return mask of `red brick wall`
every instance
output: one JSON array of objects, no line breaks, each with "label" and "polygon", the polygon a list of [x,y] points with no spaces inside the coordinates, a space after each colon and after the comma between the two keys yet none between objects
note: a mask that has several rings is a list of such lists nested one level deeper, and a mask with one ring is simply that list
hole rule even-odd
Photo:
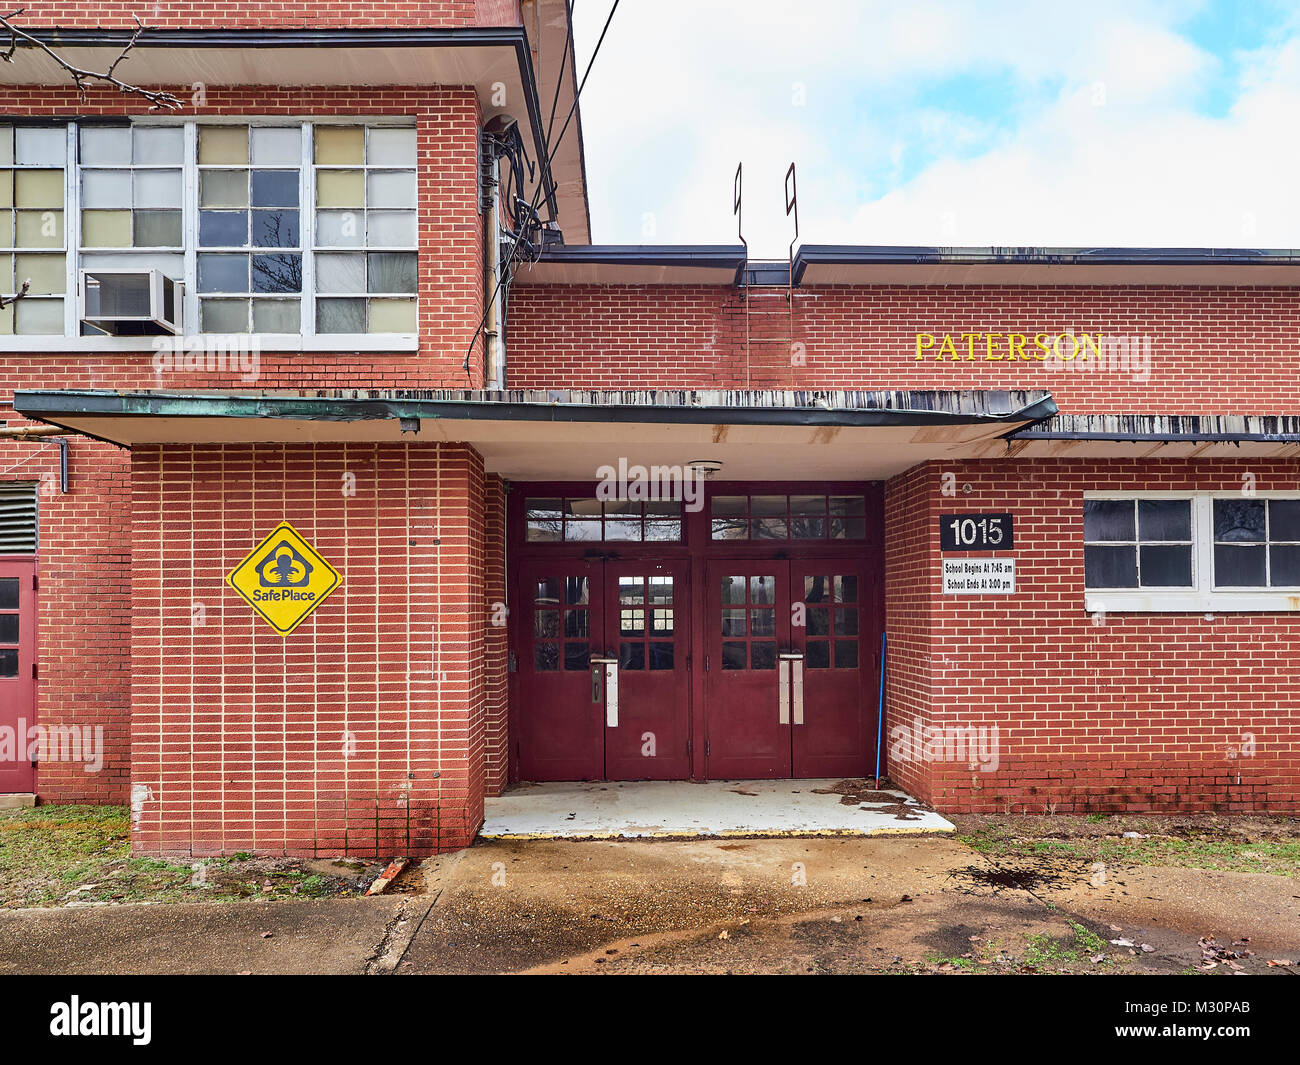
[{"label": "red brick wall", "polygon": [[[482,233],[475,197],[478,106],[473,90],[448,87],[417,90],[209,89],[204,115],[412,115],[418,124],[420,219],[420,347],[416,353],[322,353],[260,352],[260,377],[250,383],[236,373],[154,371],[152,352],[77,354],[0,353],[0,417],[13,427],[27,424],[10,407],[14,390],[37,388],[272,388],[461,385],[468,381],[460,366],[482,309]],[[42,494],[39,505],[41,526],[38,718],[43,724],[103,724],[108,756],[104,770],[92,775],[65,764],[50,763],[38,768],[37,789],[43,801],[125,801],[129,774],[129,599],[128,454],[109,445],[75,436],[70,455],[70,493]],[[7,89],[0,91],[0,105],[9,114],[123,113],[144,110],[115,94],[92,93],[84,104],[71,89]],[[0,441],[0,479],[31,480],[44,473],[57,478],[58,450],[54,443]],[[481,383],[481,358],[471,360],[472,380]]]},{"label": "red brick wall", "polygon": [[[133,838],[137,853],[217,854],[243,850],[269,853],[370,855],[427,854],[468,844],[482,818],[484,697],[482,469],[476,453],[459,446],[414,443],[397,445],[175,446],[138,449],[133,469],[133,785],[138,813]],[[281,520],[288,520],[342,575],[341,585],[296,631],[282,638],[224,583],[224,576]],[[355,476],[355,495],[345,494],[345,474]]]},{"label": "red brick wall", "polygon": [[[755,387],[862,388],[875,389],[1048,388],[1064,411],[1126,413],[1293,413],[1300,410],[1300,290],[1276,288],[880,286],[808,288],[796,291],[795,351],[803,364],[793,365],[785,342],[751,343],[750,383]],[[744,305],[726,286],[547,286],[522,284],[512,293],[508,380],[512,387],[745,387]],[[1054,372],[1038,361],[915,359],[915,333],[1055,332],[1066,331],[1151,337],[1150,379],[1073,368],[1097,365],[1084,359]],[[752,335],[786,336],[785,297],[764,294],[752,309]]]},{"label": "red brick wall", "polygon": [[[1001,752],[996,772],[982,772],[965,762],[890,759],[890,773],[947,812],[1300,810],[1300,710],[1295,697],[1300,615],[1291,613],[1110,614],[1099,625],[1083,608],[1082,493],[1086,490],[1239,490],[1245,470],[1255,474],[1258,490],[1300,491],[1300,464],[1283,461],[1040,461],[932,463],[890,483],[888,505],[894,514],[926,512],[927,544],[920,551],[910,535],[893,550],[887,572],[891,653],[887,728],[908,725],[918,709],[912,692],[929,677],[929,725],[945,728],[998,726]],[[1009,596],[944,596],[939,575],[938,512],[952,509],[1013,512],[1015,521],[1016,594]],[[894,636],[900,628],[909,640],[917,625],[908,601],[927,588],[930,640],[912,649]],[[973,490],[954,498],[943,495],[942,475],[949,472]],[[1253,735],[1256,753],[1243,753]]]}]

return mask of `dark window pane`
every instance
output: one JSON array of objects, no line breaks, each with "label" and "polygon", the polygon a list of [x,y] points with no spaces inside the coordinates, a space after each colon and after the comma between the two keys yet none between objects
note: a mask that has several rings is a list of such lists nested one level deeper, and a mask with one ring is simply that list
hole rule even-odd
[{"label": "dark window pane", "polygon": [[750,642],[750,661],[751,669],[775,669],[777,660],[777,645],[773,642]]},{"label": "dark window pane", "polygon": [[253,291],[261,293],[294,293],[302,291],[302,256],[298,254],[266,254],[252,256],[252,271]]},{"label": "dark window pane", "polygon": [[751,576],[750,581],[750,602],[757,605],[770,605],[775,603],[775,578],[771,576]]},{"label": "dark window pane", "polygon": [[526,516],[530,519],[557,519],[561,517],[562,500],[556,498],[527,498],[526,503]]},{"label": "dark window pane", "polygon": [[815,641],[809,640],[805,648],[805,660],[807,668],[830,668],[830,645],[828,641]]},{"label": "dark window pane", "polygon": [[788,539],[788,530],[786,518],[766,517],[751,519],[750,528],[750,534],[752,539]]},{"label": "dark window pane", "polygon": [[750,613],[751,636],[775,636],[775,611],[771,609],[753,609]]},{"label": "dark window pane", "polygon": [[670,642],[652,642],[648,644],[650,670],[670,670],[674,668],[674,645]]},{"label": "dark window pane", "polygon": [[750,496],[749,509],[751,516],[784,516],[787,511],[787,498],[783,495],[776,495],[772,496]]},{"label": "dark window pane", "polygon": [[673,579],[670,575],[666,577],[649,577],[650,601],[655,604],[672,605],[673,601]]},{"label": "dark window pane", "polygon": [[1291,587],[1300,586],[1300,546],[1285,546],[1275,545],[1270,548],[1270,568],[1271,585],[1277,587]]},{"label": "dark window pane", "polygon": [[747,496],[715,496],[711,502],[711,513],[713,517],[742,516],[747,513]]},{"label": "dark window pane", "polygon": [[725,604],[735,603],[742,605],[745,601],[746,578],[742,576],[721,577],[721,602]]},{"label": "dark window pane", "polygon": [[806,603],[819,603],[829,601],[832,597],[832,582],[830,576],[806,576],[804,583],[804,599]]},{"label": "dark window pane", "polygon": [[18,674],[18,654],[17,649],[0,649],[0,677],[16,677]]},{"label": "dark window pane", "polygon": [[721,647],[722,655],[722,670],[742,670],[746,668],[746,644],[742,642],[723,642]]},{"label": "dark window pane", "polygon": [[1226,542],[1259,542],[1264,540],[1265,526],[1265,501],[1257,499],[1215,499],[1213,506],[1214,540]]},{"label": "dark window pane", "polygon": [[0,614],[0,644],[17,644],[19,637],[19,614]]},{"label": "dark window pane", "polygon": [[1192,587],[1191,561],[1191,546],[1153,546],[1145,545],[1140,547],[1140,562],[1141,584],[1145,587]]},{"label": "dark window pane", "polygon": [[256,247],[297,247],[299,243],[299,215],[297,210],[264,211],[260,210],[252,212],[252,244]]},{"label": "dark window pane", "polygon": [[805,615],[806,631],[809,636],[824,636],[830,634],[830,612],[828,607],[807,607]]},{"label": "dark window pane", "polygon": [[858,578],[854,575],[848,575],[835,577],[835,600],[839,602],[856,603],[858,598],[857,591]]},{"label": "dark window pane", "polygon": [[244,293],[249,291],[248,256],[243,254],[228,255],[212,254],[198,255],[198,286],[201,293],[227,292],[232,293]]},{"label": "dark window pane", "polygon": [[850,669],[858,667],[858,642],[854,640],[836,640],[835,645],[835,668],[840,669]]},{"label": "dark window pane", "polygon": [[527,523],[526,532],[526,539],[531,542],[556,542],[560,540],[562,533],[560,521],[541,521],[529,519]]},{"label": "dark window pane", "polygon": [[560,634],[560,616],[558,610],[536,610],[534,617],[534,636],[548,638],[558,638]]},{"label": "dark window pane", "polygon": [[618,581],[618,595],[620,604],[640,604],[644,602],[645,596],[643,578],[632,576],[619,576]]},{"label": "dark window pane", "polygon": [[736,518],[713,519],[711,525],[711,538],[715,540],[731,540],[746,539],[748,531],[747,521],[744,517]]},{"label": "dark window pane", "polygon": [[856,636],[858,632],[858,612],[856,608],[835,608],[835,636]]},{"label": "dark window pane", "polygon": [[559,667],[559,645],[552,643],[539,643],[534,646],[534,668],[539,671],[556,671]]},{"label": "dark window pane", "polygon": [[365,333],[366,301],[362,299],[330,299],[317,301],[317,332],[323,334],[338,334]]},{"label": "dark window pane", "polygon": [[180,211],[163,210],[159,211],[137,211],[133,212],[133,239],[135,247],[179,247],[183,245],[182,224],[182,216]]},{"label": "dark window pane", "polygon": [[417,290],[416,253],[368,253],[367,291],[373,293],[414,294]]},{"label": "dark window pane", "polygon": [[1275,542],[1282,541],[1300,542],[1300,499],[1292,499],[1284,500],[1276,499],[1269,501],[1269,531],[1270,539]]},{"label": "dark window pane", "polygon": [[1191,539],[1191,500],[1138,500],[1138,523],[1139,539],[1143,541],[1178,541]]},{"label": "dark window pane", "polygon": [[588,644],[575,642],[564,644],[564,667],[566,671],[584,670],[590,667],[590,649]]},{"label": "dark window pane", "polygon": [[742,637],[746,635],[746,611],[742,608],[730,608],[722,610],[721,627],[721,636]]},{"label": "dark window pane", "polygon": [[826,519],[822,517],[804,516],[793,516],[790,520],[790,532],[793,539],[821,539],[826,537]]},{"label": "dark window pane", "polygon": [[299,203],[299,173],[295,170],[253,170],[251,178],[251,202],[253,207],[297,207]]},{"label": "dark window pane", "polygon": [[19,605],[19,578],[2,578],[0,582],[0,608],[7,609],[16,609]]},{"label": "dark window pane", "polygon": [[537,581],[534,601],[540,603],[559,604],[563,585],[562,578],[542,578]]},{"label": "dark window pane", "polygon": [[645,652],[645,645],[640,642],[621,643],[619,655],[619,668],[623,670],[642,670],[646,669]]},{"label": "dark window pane", "polygon": [[565,602],[572,605],[587,604],[589,600],[589,581],[587,577],[566,577],[565,582]]},{"label": "dark window pane", "polygon": [[1086,542],[1135,540],[1134,505],[1132,500],[1085,500],[1083,505],[1084,513],[1084,538]]},{"label": "dark window pane", "polygon": [[1137,588],[1137,564],[1136,547],[1085,546],[1085,586],[1092,588]]},{"label": "dark window pane", "polygon": [[244,211],[200,211],[200,245],[206,247],[242,247],[248,243],[248,213]]},{"label": "dark window pane", "polygon": [[589,615],[587,609],[569,609],[564,611],[564,636],[571,638],[586,638],[589,634]]},{"label": "dark window pane", "polygon": [[1216,545],[1214,557],[1215,563],[1215,586],[1220,587],[1256,587],[1265,585],[1265,549],[1263,545],[1242,546]]},{"label": "dark window pane", "polygon": [[830,537],[834,539],[866,539],[866,523],[865,518],[844,518],[832,517],[830,523]]}]

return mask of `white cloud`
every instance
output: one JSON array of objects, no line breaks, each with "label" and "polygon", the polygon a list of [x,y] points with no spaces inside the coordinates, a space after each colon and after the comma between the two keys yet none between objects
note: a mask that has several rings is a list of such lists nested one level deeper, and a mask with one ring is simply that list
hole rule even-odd
[{"label": "white cloud", "polygon": [[[623,0],[582,101],[594,234],[597,242],[699,243],[732,241],[731,183],[737,160],[746,162],[746,230],[754,253],[783,258],[790,235],[782,207],[782,177],[790,160],[797,160],[804,243],[1300,246],[1300,213],[1291,188],[1300,153],[1289,122],[1300,104],[1300,38],[1284,38],[1244,58],[1233,107],[1218,118],[1201,111],[1208,86],[1222,82],[1223,63],[1176,31],[1187,5],[1138,1],[1083,5],[922,3],[747,3]],[[580,70],[609,7],[588,0],[577,7]],[[969,79],[974,94],[987,82],[1001,91],[965,101],[932,91],[951,78]]]}]

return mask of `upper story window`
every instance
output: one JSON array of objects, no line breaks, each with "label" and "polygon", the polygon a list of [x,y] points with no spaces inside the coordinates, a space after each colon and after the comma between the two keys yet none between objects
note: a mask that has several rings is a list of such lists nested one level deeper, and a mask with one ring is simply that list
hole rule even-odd
[{"label": "upper story window", "polygon": [[75,305],[79,271],[114,272],[155,271],[184,284],[182,332],[297,336],[383,334],[413,337],[417,330],[417,209],[416,130],[409,122],[222,121],[212,123],[151,121],[0,127],[0,201],[7,210],[7,251],[0,288],[12,293],[30,278],[29,295],[0,314],[0,332],[72,336],[100,334],[104,329],[82,322],[86,310]]},{"label": "upper story window", "polygon": [[1300,595],[1300,495],[1276,493],[1243,494],[1156,492],[1108,495],[1088,493],[1083,510],[1084,570],[1087,603],[1090,610],[1204,610],[1209,611],[1296,610]]}]

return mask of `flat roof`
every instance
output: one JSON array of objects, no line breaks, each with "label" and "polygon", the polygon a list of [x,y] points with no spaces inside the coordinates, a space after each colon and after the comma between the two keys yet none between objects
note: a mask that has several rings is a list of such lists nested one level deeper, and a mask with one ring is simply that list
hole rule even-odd
[{"label": "flat roof", "polygon": [[[871,285],[1300,286],[1300,249],[981,247],[802,245],[793,258],[794,285]],[[539,261],[520,268],[518,283],[585,284],[726,284],[787,286],[790,274],[789,262],[748,258],[744,245],[568,245],[548,248]]]}]

